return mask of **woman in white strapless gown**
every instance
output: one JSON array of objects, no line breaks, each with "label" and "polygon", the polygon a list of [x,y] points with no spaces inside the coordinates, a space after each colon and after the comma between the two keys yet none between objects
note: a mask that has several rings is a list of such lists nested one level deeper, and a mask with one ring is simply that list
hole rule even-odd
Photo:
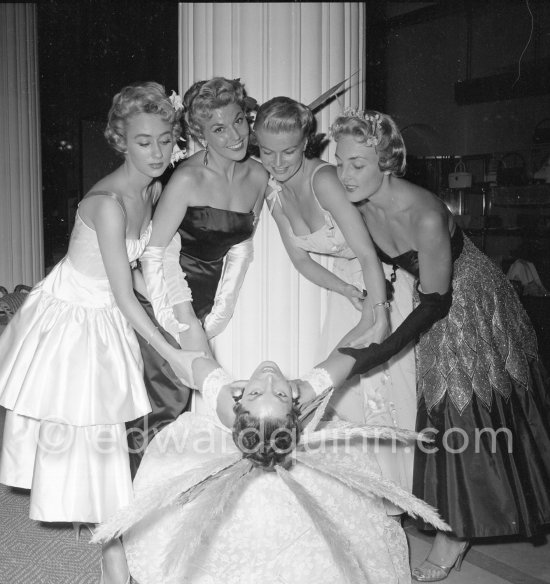
[{"label": "woman in white strapless gown", "polygon": [[[94,541],[104,541],[122,534],[131,573],[138,584],[257,584],[299,583],[304,584],[356,584],[360,582],[402,584],[410,582],[407,542],[400,524],[387,516],[383,503],[384,496],[414,514],[419,514],[445,529],[435,512],[394,484],[382,478],[376,461],[363,445],[366,438],[378,435],[379,427],[354,427],[341,421],[320,422],[334,386],[345,379],[350,363],[335,351],[325,361],[293,385],[284,378],[276,364],[267,361],[259,365],[244,388],[236,389],[228,375],[212,360],[199,357],[194,365],[195,379],[206,403],[206,414],[185,413],[159,433],[149,445],[135,479],[135,500],[95,532]],[[384,428],[385,434],[401,434],[392,428]]]},{"label": "woman in white strapless gown", "polygon": [[[111,145],[124,156],[124,163],[115,171],[98,182],[80,203],[66,256],[55,266],[49,275],[35,286],[0,338],[0,403],[7,411],[0,464],[0,481],[8,485],[31,490],[30,517],[39,521],[98,523],[131,500],[132,489],[124,424],[151,411],[143,380],[141,355],[134,329],[168,360],[176,373],[184,371],[183,365],[188,355],[167,342],[144,311],[134,295],[131,266],[141,255],[150,237],[153,199],[160,186],[157,180],[169,164],[174,144],[180,130],[178,115],[162,86],[153,82],[125,88],[114,97],[106,133]],[[105,583],[125,582],[128,577],[124,561],[116,567],[116,552],[107,552],[105,564]]]},{"label": "woman in white strapless gown", "polygon": [[[257,113],[254,130],[262,162],[271,175],[267,197],[269,206],[289,255],[295,266],[305,277],[328,290],[327,309],[317,353],[319,359],[327,354],[346,332],[359,323],[368,329],[363,342],[380,342],[389,328],[394,331],[412,310],[412,293],[413,279],[401,270],[395,271],[389,266],[381,266],[367,229],[358,211],[349,202],[333,166],[313,156],[307,144],[313,141],[313,115],[305,106],[287,97],[277,97],[262,105]],[[415,356],[411,344],[384,365],[361,376],[355,376],[345,384],[331,402],[331,408],[339,418],[358,423],[389,425],[414,430],[416,414]],[[405,445],[381,444],[376,454],[384,476],[398,482],[404,488],[412,491],[413,450]],[[330,256],[332,263],[331,270],[324,268],[314,257]],[[385,304],[386,296],[384,277],[391,282],[390,304]],[[388,505],[388,513],[398,514],[400,510]],[[363,301],[362,290],[367,288],[368,297]]]}]

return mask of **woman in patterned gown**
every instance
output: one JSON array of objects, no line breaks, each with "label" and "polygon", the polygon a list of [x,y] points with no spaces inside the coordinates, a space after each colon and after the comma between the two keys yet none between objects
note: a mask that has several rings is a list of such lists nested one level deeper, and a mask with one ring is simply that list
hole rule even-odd
[{"label": "woman in patterned gown", "polygon": [[[262,163],[271,176],[267,196],[268,205],[290,258],[301,274],[318,285],[328,290],[327,311],[318,348],[318,357],[326,355],[343,335],[359,322],[367,331],[363,343],[380,342],[388,332],[388,327],[397,328],[412,309],[412,277],[402,272],[395,274],[390,267],[385,268],[387,277],[392,280],[391,302],[386,306],[386,287],[382,270],[369,234],[359,212],[349,203],[334,166],[318,158],[314,116],[309,108],[290,98],[282,96],[271,99],[259,108],[254,125],[254,136]],[[334,397],[330,407],[340,418],[360,423],[390,425],[413,430],[416,417],[414,353],[411,346],[404,349],[390,361],[367,375],[357,376],[347,382]],[[412,491],[413,452],[405,446],[381,445],[377,457],[385,476]],[[331,270],[323,267],[315,257],[329,256],[333,261]],[[390,514],[399,514],[399,510],[388,506]],[[365,287],[369,293],[365,301],[363,294]]]},{"label": "woman in patterned gown", "polygon": [[437,508],[454,532],[451,537],[438,532],[427,560],[412,572],[417,581],[438,581],[444,579],[455,564],[458,569],[471,538],[511,535],[533,536],[550,518],[550,408],[548,391],[544,383],[534,330],[516,294],[500,268],[474,246],[457,225],[444,203],[431,193],[401,178],[405,168],[405,147],[400,133],[391,117],[374,111],[361,112],[350,110],[336,120],[331,129],[335,141],[339,177],[353,203],[359,208],[382,260],[409,272],[417,279],[415,309],[396,331],[382,343],[362,349],[341,349],[357,358],[353,372],[365,372],[381,363],[417,337],[417,430],[433,428],[435,444],[415,451],[413,494]]},{"label": "woman in patterned gown", "polygon": [[[174,144],[181,130],[178,116],[161,85],[151,82],[123,88],[113,99],[105,134],[111,146],[125,158],[122,165],[91,188],[79,205],[67,255],[35,286],[0,338],[0,404],[7,409],[0,468],[0,482],[31,491],[30,518],[46,522],[100,523],[133,497],[124,423],[151,410],[142,377],[143,370],[136,333],[146,339],[177,373],[184,375],[187,353],[167,343],[134,296],[133,285],[144,290],[137,271],[131,269],[150,239],[153,200],[160,190],[159,178],[169,164]],[[104,546],[102,558],[102,583],[121,584],[130,580],[120,540]]]},{"label": "woman in patterned gown", "polygon": [[[447,529],[432,510],[384,478],[363,439],[380,435],[381,427],[358,427],[339,421],[324,423],[320,421],[334,387],[343,382],[354,360],[335,351],[326,360],[296,382],[289,383],[274,362],[263,362],[256,368],[249,381],[238,387],[210,356],[196,359],[193,366],[195,384],[200,387],[207,407],[204,415],[186,412],[156,436],[148,448],[134,482],[135,500],[98,529],[93,541],[104,541],[122,534],[131,572],[139,584],[216,584],[279,583],[326,584],[355,584],[362,582],[405,584],[410,582],[407,542],[401,525],[387,516],[382,500],[385,496],[404,508]],[[401,433],[393,428],[385,428],[386,436]],[[358,337],[355,329],[341,343]]]},{"label": "woman in patterned gown", "polygon": [[[208,338],[213,338],[223,330],[231,318],[241,285],[253,255],[252,237],[260,214],[267,182],[267,174],[258,162],[248,157],[249,122],[246,115],[255,102],[246,95],[243,84],[239,81],[218,77],[196,83],[184,94],[183,105],[188,134],[204,148],[180,163],[168,181],[154,213],[152,234],[149,245],[140,261],[148,289],[148,296],[153,306],[160,294],[155,287],[164,277],[168,283],[169,300],[179,321],[185,323],[197,317],[202,322]],[[152,407],[150,415],[130,423],[129,441],[133,471],[137,468],[149,440],[165,425],[172,421],[188,408],[190,391],[175,379],[145,342],[141,346],[145,364],[145,380]],[[152,316],[153,310],[142,296],[142,301]],[[154,310],[162,324],[163,311]],[[178,339],[178,332],[169,331]]]}]

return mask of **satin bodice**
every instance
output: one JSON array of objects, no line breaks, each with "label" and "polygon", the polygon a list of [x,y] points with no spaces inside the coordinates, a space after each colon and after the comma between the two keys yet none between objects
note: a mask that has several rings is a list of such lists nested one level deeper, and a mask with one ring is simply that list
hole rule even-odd
[{"label": "satin bodice", "polygon": [[218,284],[222,273],[224,257],[232,246],[251,237],[254,231],[255,217],[253,212],[238,212],[206,206],[189,207],[178,229],[181,239],[180,265],[185,274],[193,295],[193,308],[198,318],[202,318],[208,314],[212,308]]},{"label": "satin bodice", "polygon": [[[288,226],[288,233],[289,237],[295,246],[307,252],[311,252],[326,255],[351,259],[356,256],[347,243],[340,229],[329,212],[322,207],[318,200],[313,187],[313,178],[318,171],[325,166],[330,166],[326,162],[316,167],[310,179],[310,186],[314,198],[324,219],[323,225],[318,229],[310,233],[303,235],[296,235],[292,229],[289,221]],[[281,199],[282,187],[272,176],[268,184],[271,190],[266,197],[271,211],[276,203],[282,207]]]},{"label": "satin bodice", "polygon": [[[389,256],[374,243],[379,259],[383,262],[390,265],[403,269],[418,279],[419,277],[418,251],[410,250],[394,257]],[[451,238],[451,252],[453,264],[458,258],[462,251],[464,243],[463,231],[457,226]]]},{"label": "satin bodice", "polygon": [[[104,265],[100,251],[96,231],[92,228],[85,224],[77,211],[75,219],[75,224],[70,237],[67,258],[71,263],[75,269],[89,277],[94,278],[107,278]],[[141,256],[150,238],[152,226],[150,221],[148,225],[141,235],[139,239],[126,239],[126,246],[129,263],[133,262]]]}]

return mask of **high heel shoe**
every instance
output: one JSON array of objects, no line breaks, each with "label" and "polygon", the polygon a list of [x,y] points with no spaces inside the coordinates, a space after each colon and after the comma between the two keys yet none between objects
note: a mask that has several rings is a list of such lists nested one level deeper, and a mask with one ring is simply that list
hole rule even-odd
[{"label": "high heel shoe", "polygon": [[427,558],[422,564],[428,564],[424,569],[421,567],[414,568],[412,572],[412,578],[417,581],[422,582],[437,582],[446,579],[453,568],[458,572],[460,571],[463,559],[470,546],[470,541],[465,541],[461,549],[454,562],[449,566],[443,566],[433,562]]}]

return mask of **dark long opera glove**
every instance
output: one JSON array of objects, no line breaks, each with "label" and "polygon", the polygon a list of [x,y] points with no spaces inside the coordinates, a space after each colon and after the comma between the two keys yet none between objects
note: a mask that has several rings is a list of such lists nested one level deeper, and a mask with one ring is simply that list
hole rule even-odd
[{"label": "dark long opera glove", "polygon": [[362,374],[386,362],[405,347],[412,341],[417,341],[420,334],[428,330],[433,324],[447,315],[452,304],[452,288],[444,294],[434,293],[426,294],[419,292],[420,303],[394,332],[380,344],[374,343],[364,348],[354,348],[348,347],[338,349],[342,353],[357,359],[348,378],[356,374]]}]

